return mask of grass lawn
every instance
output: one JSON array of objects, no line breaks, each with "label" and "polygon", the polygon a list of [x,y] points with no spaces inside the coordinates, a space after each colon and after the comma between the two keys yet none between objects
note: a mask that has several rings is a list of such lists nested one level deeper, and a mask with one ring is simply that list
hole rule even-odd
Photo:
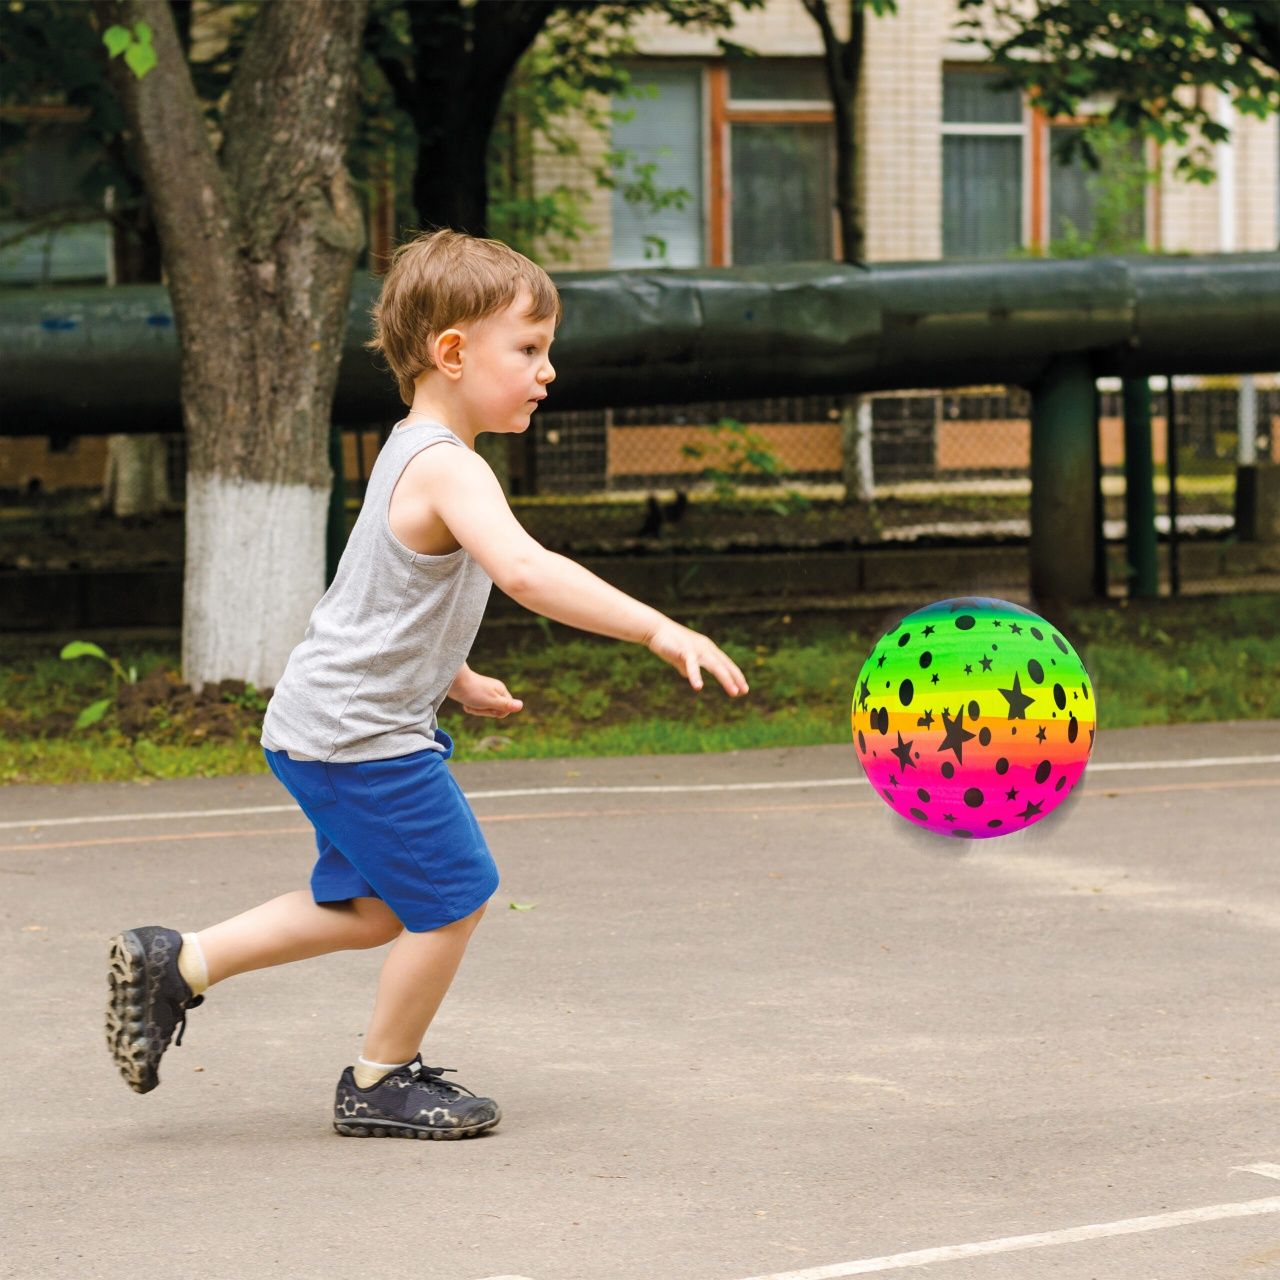
[{"label": "grass lawn", "polygon": [[[743,668],[753,689],[747,697],[731,700],[710,682],[696,695],[676,672],[640,648],[542,625],[483,631],[470,661],[475,670],[503,679],[526,709],[502,722],[467,716],[447,703],[440,724],[457,742],[455,760],[695,752],[847,742],[853,681],[874,640],[897,617],[879,613],[806,619],[775,615],[727,626],[682,619],[711,633]],[[0,784],[211,776],[266,772],[257,737],[266,700],[260,692],[232,681],[195,695],[178,681],[176,649],[129,649],[114,653],[139,679],[118,687],[113,705],[96,725],[73,728],[80,710],[114,691],[108,667],[90,658],[61,662],[52,643],[46,657],[23,642],[28,655],[0,666]],[[1138,724],[1280,717],[1280,596],[1271,594],[1083,607],[1056,621],[1081,655],[1094,683],[1102,731]]]}]

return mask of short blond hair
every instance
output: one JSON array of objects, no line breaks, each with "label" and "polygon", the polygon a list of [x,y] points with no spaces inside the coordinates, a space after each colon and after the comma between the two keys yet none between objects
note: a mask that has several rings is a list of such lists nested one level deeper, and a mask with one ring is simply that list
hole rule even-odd
[{"label": "short blond hair", "polygon": [[517,299],[523,284],[533,296],[527,319],[541,321],[554,316],[557,328],[563,317],[562,301],[552,280],[540,266],[499,240],[475,237],[446,228],[422,234],[398,246],[391,255],[380,295],[371,310],[374,336],[363,345],[384,355],[406,406],[413,402],[415,378],[435,366],[429,352],[431,340],[449,327],[486,318],[507,308]]}]

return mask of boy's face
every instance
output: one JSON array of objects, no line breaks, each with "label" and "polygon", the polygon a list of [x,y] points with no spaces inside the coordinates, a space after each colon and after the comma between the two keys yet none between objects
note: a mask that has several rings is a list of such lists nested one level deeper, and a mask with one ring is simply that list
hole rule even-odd
[{"label": "boy's face", "polygon": [[555,332],[555,317],[536,322],[526,318],[533,298],[525,288],[507,309],[467,327],[467,339],[458,350],[461,374],[456,387],[464,396],[468,413],[478,430],[522,433],[556,373],[548,356]]}]

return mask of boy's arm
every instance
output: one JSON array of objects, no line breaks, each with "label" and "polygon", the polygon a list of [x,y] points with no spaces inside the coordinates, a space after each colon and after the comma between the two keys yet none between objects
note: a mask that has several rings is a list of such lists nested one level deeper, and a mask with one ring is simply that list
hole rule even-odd
[{"label": "boy's arm", "polygon": [[644,645],[682,671],[696,688],[701,688],[700,667],[712,672],[731,695],[748,691],[742,672],[713,642],[615,588],[576,563],[541,546],[522,527],[511,512],[499,483],[485,460],[471,451],[434,448],[424,485],[427,499],[460,544],[477,560],[500,589],[527,608],[576,628]]}]

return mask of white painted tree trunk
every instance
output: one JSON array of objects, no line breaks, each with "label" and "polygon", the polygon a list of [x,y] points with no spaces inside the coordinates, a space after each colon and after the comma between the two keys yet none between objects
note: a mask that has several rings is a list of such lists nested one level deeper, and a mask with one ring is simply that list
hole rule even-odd
[{"label": "white painted tree trunk", "polygon": [[187,484],[186,541],[182,662],[185,679],[196,689],[227,678],[243,679],[262,689],[275,687],[291,651],[302,640],[309,615],[325,590],[325,527],[329,491],[305,485],[277,484],[190,473]]},{"label": "white painted tree trunk", "polygon": [[157,434],[134,435],[114,434],[108,437],[108,457],[102,497],[103,507],[117,517],[154,515],[164,510],[171,501],[167,479],[167,447],[165,437]]}]

